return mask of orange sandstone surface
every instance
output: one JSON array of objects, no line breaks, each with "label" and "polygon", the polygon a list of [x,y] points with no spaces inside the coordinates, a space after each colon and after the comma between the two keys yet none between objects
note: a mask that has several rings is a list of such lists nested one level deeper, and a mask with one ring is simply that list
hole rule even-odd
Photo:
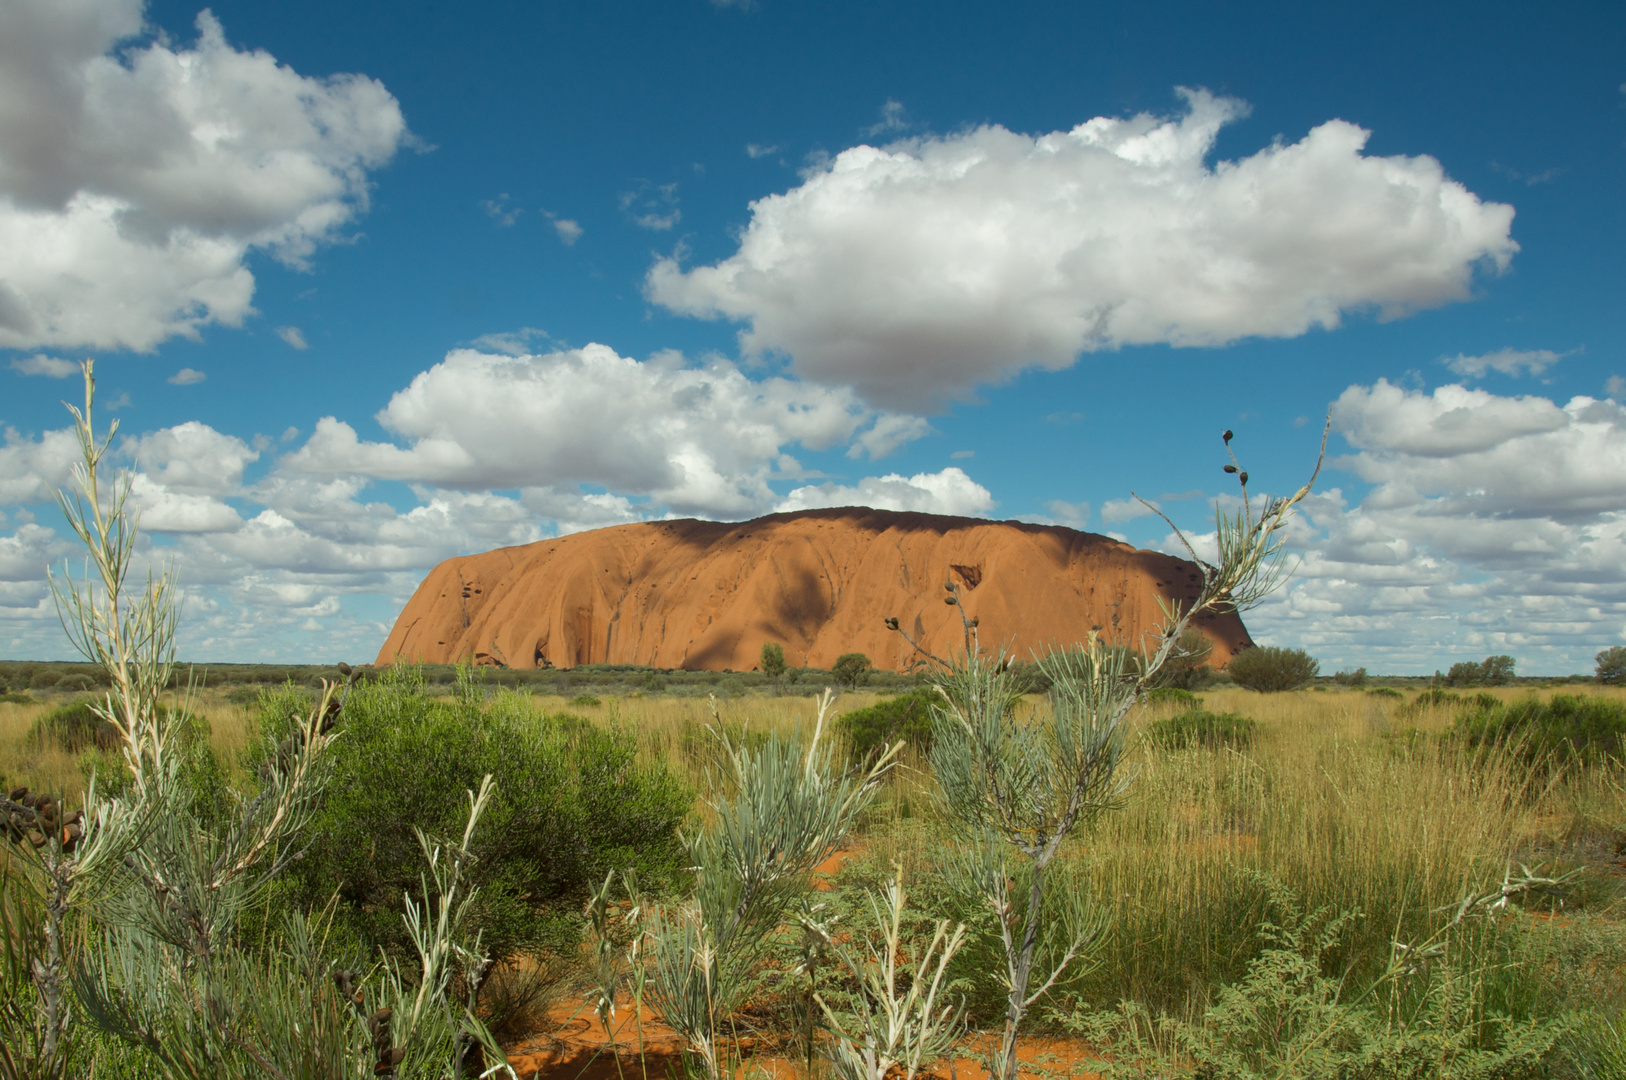
[{"label": "orange sandstone surface", "polygon": [[[856,508],[839,508],[776,514],[741,523],[680,520],[623,525],[447,560],[432,570],[402,611],[377,661],[464,662],[520,668],[610,663],[670,669],[751,670],[766,642],[782,644],[788,663],[826,669],[844,652],[863,652],[880,668],[903,669],[916,657],[902,636],[887,629],[883,620],[894,615],[923,646],[944,657],[961,649],[959,613],[944,603],[946,581],[958,583],[967,613],[978,618],[982,644],[1025,657],[1034,649],[1083,640],[1092,629],[1108,639],[1134,644],[1159,626],[1158,597],[1189,602],[1201,584],[1197,568],[1187,561],[1063,527]],[[1210,664],[1220,666],[1250,641],[1239,616],[1228,614],[1202,618],[1197,625],[1215,642]]]}]

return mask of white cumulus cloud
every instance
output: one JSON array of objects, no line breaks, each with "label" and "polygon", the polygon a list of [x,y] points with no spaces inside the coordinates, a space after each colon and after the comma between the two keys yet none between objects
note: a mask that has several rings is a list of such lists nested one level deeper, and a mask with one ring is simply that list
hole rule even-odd
[{"label": "white cumulus cloud", "polygon": [[79,458],[78,444],[71,428],[47,432],[35,440],[9,427],[4,431],[4,444],[0,446],[0,505],[27,505],[54,501],[57,490],[69,482],[72,466]]},{"label": "white cumulus cloud", "polygon": [[1219,129],[1245,111],[1240,102],[1186,90],[1187,111],[1179,117],[1096,118],[1067,131],[1031,137],[994,126],[843,151],[791,191],[757,200],[736,254],[716,264],[685,269],[676,256],[657,260],[645,280],[650,299],[678,313],[743,322],[740,345],[749,353],[784,352],[806,378],[857,385],[869,400],[892,407],[919,407],[1031,366],[1062,369],[1083,352],[1146,342],[1209,347],[1251,336],[1286,337],[1337,324],[1348,310],[1373,310],[1386,318],[1467,298],[1476,268],[1502,269],[1518,249],[1510,236],[1513,208],[1481,201],[1428,157],[1363,155],[1368,132],[1340,119],[1321,124],[1297,142],[1279,142],[1238,161],[1207,163]]},{"label": "white cumulus cloud", "polygon": [[81,370],[79,363],[43,354],[37,354],[31,357],[12,359],[10,367],[24,375],[33,376],[41,376],[60,379],[80,374]]},{"label": "white cumulus cloud", "polygon": [[124,440],[120,448],[123,455],[136,463],[137,467],[154,482],[169,490],[189,494],[220,496],[239,494],[245,467],[260,458],[260,453],[242,440],[220,432],[198,421],[189,422]]},{"label": "white cumulus cloud", "polygon": [[319,421],[314,435],[285,462],[288,468],[314,473],[354,474],[471,489],[508,487],[566,489],[579,484],[597,485],[626,496],[648,496],[676,513],[727,516],[756,511],[775,498],[767,483],[772,474],[798,468],[785,449],[797,443],[815,451],[854,442],[876,455],[924,432],[925,426],[865,408],[850,391],[779,378],[752,381],[726,359],[688,368],[677,354],[662,354],[646,362],[623,357],[604,345],[514,357],[458,349],[396,394],[377,419],[411,445],[362,442],[349,424],[330,416]]},{"label": "white cumulus cloud", "polygon": [[585,230],[576,220],[568,218],[553,218],[552,224],[561,242],[568,246],[573,246],[578,239],[584,234]]},{"label": "white cumulus cloud", "polygon": [[775,511],[784,512],[829,507],[862,506],[878,509],[964,516],[986,516],[996,505],[989,491],[973,480],[960,468],[951,466],[936,473],[920,473],[907,477],[897,474],[864,478],[851,487],[830,483],[796,488],[775,506]]},{"label": "white cumulus cloud", "polygon": [[1568,354],[1547,350],[1517,350],[1509,348],[1477,356],[1459,354],[1441,361],[1454,373],[1467,378],[1479,378],[1492,370],[1511,376],[1523,374],[1539,375]]},{"label": "white cumulus cloud", "polygon": [[210,322],[236,326],[252,309],[254,280],[244,261],[257,248],[292,266],[303,266],[318,245],[335,237],[367,205],[367,172],[389,160],[408,134],[398,104],[379,82],[360,75],[303,77],[264,52],[235,50],[212,13],[199,14],[196,45],[179,49],[164,38],[119,49],[143,31],[141,0],[16,0],[0,7],[0,347],[75,346],[148,350],[174,335],[192,335]]},{"label": "white cumulus cloud", "polygon": [[1506,397],[1451,384],[1429,391],[1403,389],[1381,380],[1372,386],[1352,386],[1337,400],[1334,422],[1354,451],[1332,463],[1374,486],[1353,506],[1339,487],[1314,495],[1293,531],[1296,567],[1291,585],[1248,620],[1262,640],[1305,647],[1333,666],[1365,664],[1375,670],[1423,671],[1493,654],[1515,655],[1526,673],[1588,671],[1595,651],[1626,639],[1626,408],[1580,395],[1562,404],[1539,396]]}]

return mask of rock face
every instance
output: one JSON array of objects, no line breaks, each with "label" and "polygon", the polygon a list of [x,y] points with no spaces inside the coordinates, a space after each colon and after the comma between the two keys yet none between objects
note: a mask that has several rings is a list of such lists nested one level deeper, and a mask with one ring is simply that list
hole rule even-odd
[{"label": "rock face", "polygon": [[[1157,596],[1189,602],[1200,584],[1197,568],[1189,562],[1067,528],[856,508],[841,508],[772,515],[739,524],[681,520],[618,526],[445,561],[430,573],[403,610],[377,661],[467,662],[522,668],[608,663],[684,669],[749,670],[757,666],[764,642],[780,643],[790,664],[827,668],[844,652],[864,652],[880,668],[903,669],[915,654],[882,620],[894,616],[924,646],[942,657],[962,649],[960,616],[944,602],[946,581],[958,583],[967,613],[978,618],[983,647],[1005,646],[1017,657],[1037,648],[1080,641],[1094,628],[1109,640],[1135,643],[1159,624]],[[1217,667],[1251,642],[1239,617],[1230,614],[1202,619],[1198,625],[1215,643],[1210,663]]]}]

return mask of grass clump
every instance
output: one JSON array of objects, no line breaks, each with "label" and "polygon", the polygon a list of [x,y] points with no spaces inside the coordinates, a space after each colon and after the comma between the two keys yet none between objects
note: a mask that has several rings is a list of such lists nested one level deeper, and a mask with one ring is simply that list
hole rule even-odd
[{"label": "grass clump", "polygon": [[1147,727],[1147,736],[1154,744],[1167,749],[1181,749],[1194,746],[1216,748],[1224,746],[1242,748],[1252,744],[1257,724],[1252,718],[1236,713],[1215,713],[1196,708],[1173,716],[1154,721]]},{"label": "grass clump", "polygon": [[1264,874],[1245,871],[1242,876],[1262,888],[1265,911],[1256,924],[1258,947],[1240,980],[1220,987],[1197,1017],[1156,1016],[1142,1004],[1127,1000],[1114,1010],[1057,1015],[1060,1024],[1107,1051],[1113,1059],[1091,1063],[1105,1080],[1181,1075],[1208,1080],[1256,1080],[1261,1077],[1319,1077],[1370,1080],[1531,1080],[1565,1074],[1566,1051],[1583,1023],[1578,1012],[1528,1022],[1497,1011],[1489,1000],[1484,938],[1463,923],[1467,908],[1435,934],[1428,947],[1438,946],[1438,963],[1411,963],[1411,947],[1397,943],[1386,975],[1364,988],[1350,980],[1340,957],[1352,929],[1365,918],[1361,909],[1307,908],[1298,892]]}]

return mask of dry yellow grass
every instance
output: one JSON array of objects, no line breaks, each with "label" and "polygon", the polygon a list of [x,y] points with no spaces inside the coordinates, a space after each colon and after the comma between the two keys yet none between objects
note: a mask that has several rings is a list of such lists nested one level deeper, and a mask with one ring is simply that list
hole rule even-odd
[{"label": "dry yellow grass", "polygon": [[[1200,694],[1210,711],[1242,713],[1260,724],[1248,748],[1163,750],[1133,738],[1128,761],[1135,776],[1122,809],[1108,813],[1073,843],[1064,864],[1112,914],[1100,966],[1082,988],[1093,1001],[1133,998],[1185,1011],[1200,1005],[1206,986],[1235,977],[1252,949],[1262,893],[1246,874],[1260,871],[1292,885],[1310,905],[1364,911],[1355,960],[1381,963],[1390,939],[1419,933],[1433,910],[1497,881],[1510,862],[1574,858],[1585,845],[1626,829],[1626,779],[1618,768],[1537,779],[1509,754],[1469,750],[1437,737],[1451,725],[1455,708],[1411,709],[1415,693],[1396,698],[1343,689],[1264,695],[1227,687]],[[703,697],[603,697],[597,705],[538,695],[530,703],[541,713],[571,713],[634,732],[645,757],[665,763],[699,787],[714,755],[712,703]],[[903,861],[927,871],[945,834],[934,823],[931,774],[917,748],[908,748],[858,841],[873,858]],[[47,705],[0,704],[0,777],[76,795],[81,782],[76,760],[60,750],[30,746],[26,732]],[[730,730],[810,732],[817,709],[813,692],[783,696],[720,698],[716,717]],[[221,690],[195,695],[190,706],[209,720],[212,743],[224,762],[234,763],[250,732],[251,708],[233,704]],[[873,704],[882,695],[862,692],[842,695],[834,715]],[[1600,695],[1626,700],[1621,689],[1576,686],[1536,692]],[[1137,736],[1147,721],[1179,710],[1167,704],[1140,710],[1131,723]],[[1510,701],[1532,692],[1509,687],[1485,692]]]},{"label": "dry yellow grass", "polygon": [[[46,698],[31,704],[0,703],[0,782],[8,786],[25,785],[35,789],[53,791],[72,801],[82,796],[83,781],[77,757],[47,742],[41,743],[28,737],[35,720],[59,705],[81,699],[84,695],[71,697]],[[190,696],[170,695],[165,700],[172,707],[186,707],[208,720],[212,747],[229,766],[238,760],[239,753],[249,738],[251,710],[228,701],[224,691],[204,690]]]},{"label": "dry yellow grass", "polygon": [[[1409,700],[1338,691],[1262,695],[1231,688],[1201,694],[1209,711],[1242,713],[1260,723],[1252,745],[1244,749],[1161,749],[1134,738],[1127,764],[1134,776],[1122,809],[1107,813],[1072,843],[1065,865],[1111,914],[1100,966],[1081,988],[1092,1001],[1132,998],[1186,1012],[1201,1005],[1209,981],[1192,982],[1195,971],[1234,980],[1254,947],[1253,929],[1264,915],[1261,890],[1248,875],[1259,871],[1293,887],[1308,906],[1364,912],[1351,960],[1381,966],[1393,937],[1421,936],[1434,911],[1472,890],[1495,886],[1512,863],[1575,864],[1579,842],[1626,828],[1626,783],[1619,768],[1539,778],[1507,752],[1469,749],[1435,736],[1450,726],[1454,709],[1401,710]],[[929,870],[941,832],[898,821],[872,835],[873,856]],[[1132,718],[1137,734],[1148,720],[1179,710],[1162,704]],[[1497,690],[1497,697],[1515,699],[1529,691]],[[1622,690],[1588,690],[1626,700]]]}]

